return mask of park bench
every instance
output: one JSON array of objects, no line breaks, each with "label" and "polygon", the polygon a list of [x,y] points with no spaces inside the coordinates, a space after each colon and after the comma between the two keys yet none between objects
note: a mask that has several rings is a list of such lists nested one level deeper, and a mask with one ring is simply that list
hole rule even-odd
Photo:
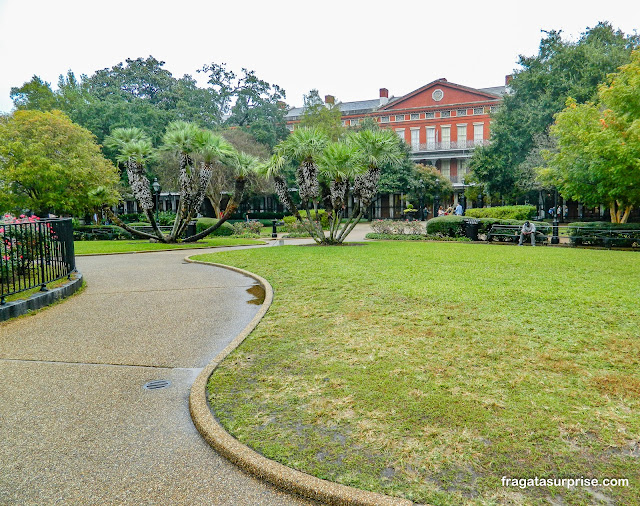
[{"label": "park bench", "polygon": [[[518,242],[521,233],[522,225],[509,225],[493,224],[490,230],[486,235],[486,240],[491,243],[495,238],[497,241],[508,242]],[[535,234],[536,243],[542,243],[546,244],[549,236],[544,232],[537,228]],[[528,242],[530,242],[529,238]]]},{"label": "park bench", "polygon": [[585,227],[569,227],[569,239],[571,245],[596,246],[602,246],[606,248],[615,247],[637,247],[640,243],[640,230],[635,229],[626,230]]}]

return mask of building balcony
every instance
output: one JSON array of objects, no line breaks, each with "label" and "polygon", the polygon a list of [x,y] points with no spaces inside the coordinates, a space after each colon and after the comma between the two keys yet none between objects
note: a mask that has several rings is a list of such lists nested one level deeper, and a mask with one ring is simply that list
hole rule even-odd
[{"label": "building balcony", "polygon": [[420,143],[417,147],[412,145],[412,152],[416,153],[419,152],[427,152],[458,151],[471,150],[478,146],[485,146],[489,144],[490,140],[467,140],[465,141],[432,142]]}]

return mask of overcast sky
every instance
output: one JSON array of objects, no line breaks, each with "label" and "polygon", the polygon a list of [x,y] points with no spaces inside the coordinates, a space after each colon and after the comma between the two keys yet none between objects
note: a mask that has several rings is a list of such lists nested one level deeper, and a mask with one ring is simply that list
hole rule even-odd
[{"label": "overcast sky", "polygon": [[238,74],[243,67],[254,70],[258,77],[287,90],[287,104],[300,106],[307,91],[316,87],[322,96],[330,93],[342,101],[376,99],[382,86],[389,89],[391,95],[403,95],[441,76],[455,83],[479,88],[504,85],[504,76],[517,68],[518,54],[536,55],[542,30],[562,29],[567,37],[576,38],[588,28],[605,19],[628,34],[640,28],[640,8],[636,0],[601,0],[521,2],[496,0],[456,1],[411,0],[378,2],[357,0],[324,0],[320,2],[285,0],[171,0],[57,0],[0,0],[0,111],[11,111],[10,87],[22,85],[35,74],[55,86],[59,75],[73,69],[77,76],[112,66],[129,58],[155,56],[176,77],[191,74],[208,62],[225,63]]}]

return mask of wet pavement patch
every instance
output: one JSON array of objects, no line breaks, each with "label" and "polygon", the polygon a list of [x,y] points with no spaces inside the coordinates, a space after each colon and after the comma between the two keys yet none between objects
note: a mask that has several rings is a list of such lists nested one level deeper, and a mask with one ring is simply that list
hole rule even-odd
[{"label": "wet pavement patch", "polygon": [[246,302],[250,304],[257,305],[263,305],[265,298],[265,292],[264,288],[261,284],[257,283],[252,286],[245,291],[255,298],[252,299]]}]

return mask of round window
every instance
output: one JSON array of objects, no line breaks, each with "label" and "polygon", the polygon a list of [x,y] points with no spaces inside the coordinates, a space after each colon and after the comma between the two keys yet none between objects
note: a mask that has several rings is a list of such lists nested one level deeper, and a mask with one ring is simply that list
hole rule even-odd
[{"label": "round window", "polygon": [[442,100],[444,94],[442,90],[441,89],[437,89],[432,92],[432,97],[435,101],[439,101]]}]

